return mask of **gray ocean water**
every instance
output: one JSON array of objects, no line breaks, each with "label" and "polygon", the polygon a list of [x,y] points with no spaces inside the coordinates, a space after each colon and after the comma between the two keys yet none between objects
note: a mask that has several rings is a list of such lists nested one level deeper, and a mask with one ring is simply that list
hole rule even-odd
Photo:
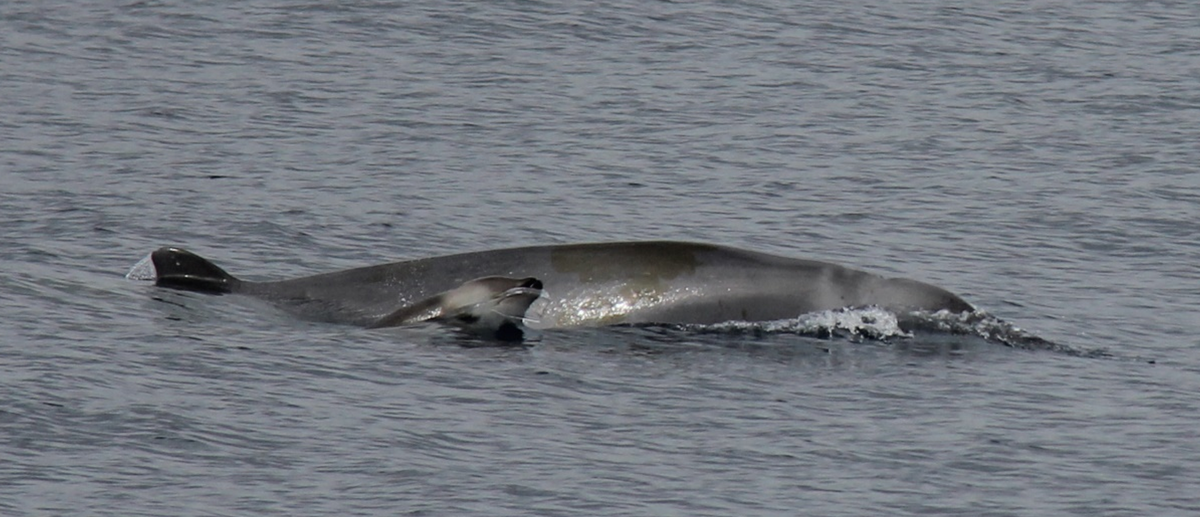
[{"label": "gray ocean water", "polygon": [[[1200,514],[1200,59],[1200,8],[1189,2],[830,1],[572,2],[338,2],[121,0],[0,2],[0,515],[222,516],[227,515],[1011,515],[1164,516]],[[838,263],[939,284],[1030,333],[1086,354],[1023,350],[956,334],[874,340],[764,332],[709,333],[629,328],[545,332],[521,348],[464,347],[450,331],[434,327],[378,331],[301,321],[243,299],[172,292],[122,278],[132,264],[160,245],[187,246],[247,279],[276,279],[424,256],[516,245],[658,238],[707,241]]]}]

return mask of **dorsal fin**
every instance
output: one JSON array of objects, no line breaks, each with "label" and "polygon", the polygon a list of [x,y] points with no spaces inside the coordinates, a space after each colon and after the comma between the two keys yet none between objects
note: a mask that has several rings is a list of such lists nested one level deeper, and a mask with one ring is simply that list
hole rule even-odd
[{"label": "dorsal fin", "polygon": [[151,253],[151,257],[155,270],[155,285],[171,288],[217,294],[231,293],[241,282],[207,259],[183,249],[170,247],[164,247]]}]

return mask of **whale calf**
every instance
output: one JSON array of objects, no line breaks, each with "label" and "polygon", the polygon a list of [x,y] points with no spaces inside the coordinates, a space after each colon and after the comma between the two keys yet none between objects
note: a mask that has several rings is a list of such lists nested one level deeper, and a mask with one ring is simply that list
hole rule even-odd
[{"label": "whale calf", "polygon": [[514,279],[494,276],[471,280],[454,289],[400,308],[368,326],[372,328],[379,328],[408,325],[428,321],[448,323],[470,332],[504,341],[520,341],[523,337],[521,326],[528,308],[542,294],[542,283],[534,278]]},{"label": "whale calf", "polygon": [[[277,281],[254,282],[235,278],[208,260],[180,248],[162,248],[150,254],[157,286],[212,293],[234,293],[260,298],[307,319],[374,327],[410,323],[405,308],[428,303],[446,310],[445,299],[463,296],[472,301],[459,307],[474,306],[506,291],[472,284],[476,280],[495,277],[528,284],[515,306],[529,300],[529,326],[552,328],[630,324],[711,324],[732,321],[764,321],[790,319],[808,313],[845,308],[876,306],[894,312],[911,310],[969,312],[975,307],[945,289],[914,280],[891,278],[826,262],[791,258],[711,244],[665,241],[637,241],[519,247],[424,258]],[[514,323],[520,317],[500,318]]]}]

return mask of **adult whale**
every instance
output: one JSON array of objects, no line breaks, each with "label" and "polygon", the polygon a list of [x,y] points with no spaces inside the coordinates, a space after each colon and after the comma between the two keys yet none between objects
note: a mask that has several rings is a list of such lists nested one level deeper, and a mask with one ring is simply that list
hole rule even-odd
[{"label": "adult whale", "polygon": [[266,300],[304,318],[372,327],[399,308],[454,290],[478,278],[495,276],[536,279],[545,287],[527,322],[538,328],[593,326],[620,324],[709,324],[730,321],[765,321],[794,318],[806,313],[849,307],[877,306],[895,312],[914,310],[964,312],[975,309],[957,295],[933,285],[902,278],[888,278],[826,262],[789,258],[717,245],[681,242],[649,241],[536,246],[483,251],[411,260],[279,281],[254,282],[237,279],[204,258],[177,248],[162,248],[151,254],[155,281],[160,286],[215,293],[238,293]]}]

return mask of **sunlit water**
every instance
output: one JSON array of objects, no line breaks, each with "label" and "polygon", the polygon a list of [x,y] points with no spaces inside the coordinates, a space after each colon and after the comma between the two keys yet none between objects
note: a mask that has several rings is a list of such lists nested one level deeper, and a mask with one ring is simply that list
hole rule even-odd
[{"label": "sunlit water", "polygon": [[[0,311],[0,515],[1191,515],[1200,512],[1200,403],[1200,290],[1200,24],[1188,3],[856,2],[612,3],[254,2],[11,2],[0,5]],[[655,238],[698,240],[839,263],[946,286],[1021,332],[1063,347],[1031,352],[986,339],[997,328],[966,320],[967,333],[928,323],[909,336],[880,315],[836,312],[758,327],[545,330],[519,349],[477,346],[436,325],[380,331],[304,322],[250,300],[165,291],[122,278],[132,264],[159,245],[187,246],[247,279],[276,279],[429,255],[526,244]]]}]

